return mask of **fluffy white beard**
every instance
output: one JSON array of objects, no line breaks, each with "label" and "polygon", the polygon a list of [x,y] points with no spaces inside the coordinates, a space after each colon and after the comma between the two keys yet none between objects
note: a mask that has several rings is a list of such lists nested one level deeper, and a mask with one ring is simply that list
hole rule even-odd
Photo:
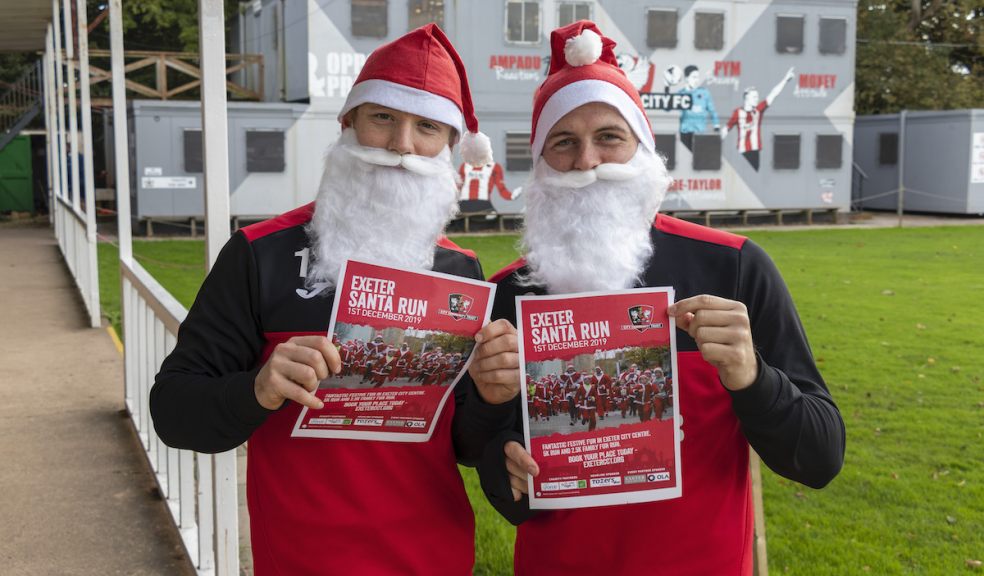
[{"label": "fluffy white beard", "polygon": [[386,150],[359,145],[353,129],[344,129],[338,142],[329,148],[312,220],[306,229],[312,245],[312,261],[309,267],[306,282],[309,287],[330,287],[336,285],[341,265],[348,258],[412,269],[429,269],[433,266],[434,246],[448,222],[457,212],[457,176],[447,147],[436,157],[401,155]]},{"label": "fluffy white beard", "polygon": [[526,285],[542,285],[553,294],[630,288],[634,286],[653,252],[650,234],[652,223],[671,180],[661,157],[640,146],[633,158],[626,164],[604,164],[591,171],[558,172],[539,159],[529,182],[524,188],[526,199],[525,228],[522,241],[529,272],[522,280]]}]

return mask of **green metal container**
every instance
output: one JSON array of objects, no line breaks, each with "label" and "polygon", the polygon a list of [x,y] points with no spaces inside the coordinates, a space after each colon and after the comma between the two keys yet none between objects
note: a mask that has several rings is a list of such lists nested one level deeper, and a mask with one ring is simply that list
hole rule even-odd
[{"label": "green metal container", "polygon": [[5,147],[0,152],[0,213],[13,211],[24,212],[34,212],[32,177],[31,141],[29,136],[17,136]]}]

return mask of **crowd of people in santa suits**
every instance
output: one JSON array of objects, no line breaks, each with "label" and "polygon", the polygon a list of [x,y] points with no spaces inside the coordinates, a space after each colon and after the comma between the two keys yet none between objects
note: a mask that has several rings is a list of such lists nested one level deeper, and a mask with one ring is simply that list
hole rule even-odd
[{"label": "crowd of people in santa suits", "polygon": [[410,350],[407,342],[398,347],[387,344],[380,335],[367,342],[357,339],[351,339],[341,344],[334,335],[334,342],[339,348],[339,352],[342,362],[342,370],[335,376],[339,378],[354,375],[362,375],[360,383],[371,382],[375,389],[399,378],[407,379],[410,384],[417,383],[427,386],[449,384],[462,369],[465,361],[462,354],[457,352],[444,352],[442,347],[438,346],[419,355]]},{"label": "crowd of people in santa suits", "polygon": [[528,412],[530,419],[536,421],[558,417],[563,413],[569,416],[571,426],[580,421],[581,425],[587,424],[589,431],[595,429],[598,421],[620,414],[622,419],[638,417],[639,421],[646,422],[653,418],[661,418],[664,410],[673,405],[672,376],[667,374],[659,367],[639,371],[638,364],[632,364],[629,368],[618,373],[613,377],[605,373],[601,366],[596,366],[593,372],[577,371],[573,365],[568,365],[562,374],[549,374],[536,380],[527,375],[528,401]]}]

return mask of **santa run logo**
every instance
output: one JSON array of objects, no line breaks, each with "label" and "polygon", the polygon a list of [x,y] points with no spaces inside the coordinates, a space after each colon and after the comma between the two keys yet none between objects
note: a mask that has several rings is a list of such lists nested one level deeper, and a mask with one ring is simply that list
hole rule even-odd
[{"label": "santa run logo", "polygon": [[659,329],[663,327],[663,323],[652,323],[654,309],[652,305],[636,305],[628,308],[627,312],[631,324],[621,326],[621,330],[636,330],[641,333],[651,329]]},{"label": "santa run logo", "polygon": [[453,293],[448,295],[448,310],[440,310],[439,314],[451,316],[456,321],[464,319],[471,320],[476,320],[478,316],[468,315],[474,301],[473,297],[459,293]]}]

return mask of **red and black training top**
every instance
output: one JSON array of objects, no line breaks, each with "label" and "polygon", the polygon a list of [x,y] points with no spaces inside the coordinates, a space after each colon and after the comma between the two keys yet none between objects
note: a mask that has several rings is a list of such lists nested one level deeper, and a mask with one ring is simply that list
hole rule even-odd
[{"label": "red and black training top", "polygon": [[[679,403],[684,438],[681,444],[682,498],[662,502],[532,513],[526,500],[513,502],[504,465],[503,445],[512,438],[522,443],[521,422],[489,444],[479,468],[484,491],[495,508],[518,527],[514,564],[518,575],[638,573],[677,575],[751,575],[753,523],[749,474],[749,443],[774,472],[816,489],[827,484],[842,467],[845,437],[843,420],[816,367],[792,299],[776,267],[764,251],[746,238],[659,215],[650,234],[656,251],[644,272],[641,286],[673,286],[677,300],[705,293],[745,303],[761,368],[755,382],[747,389],[731,393],[720,384],[716,369],[703,360],[692,337],[677,329]],[[526,293],[545,294],[543,288],[520,286],[517,279],[527,271],[522,259],[493,276],[498,285],[492,316],[515,322],[515,297]]]},{"label": "red and black training top", "polygon": [[[400,443],[289,437],[301,407],[290,402],[272,413],[258,404],[253,389],[255,376],[276,345],[298,335],[326,335],[333,302],[331,291],[307,299],[301,270],[309,240],[304,230],[312,215],[313,205],[307,205],[271,220],[247,227],[233,235],[221,252],[180,329],[175,349],[165,360],[151,392],[151,411],[157,433],[167,445],[209,453],[229,450],[248,440],[247,490],[255,574],[470,574],[474,559],[474,518],[455,460],[476,461],[488,440],[512,422],[512,406],[490,407],[468,392],[471,382],[461,381],[455,390],[455,402],[447,402],[429,443]],[[482,280],[482,270],[475,255],[442,238],[436,247],[433,270]]]}]

